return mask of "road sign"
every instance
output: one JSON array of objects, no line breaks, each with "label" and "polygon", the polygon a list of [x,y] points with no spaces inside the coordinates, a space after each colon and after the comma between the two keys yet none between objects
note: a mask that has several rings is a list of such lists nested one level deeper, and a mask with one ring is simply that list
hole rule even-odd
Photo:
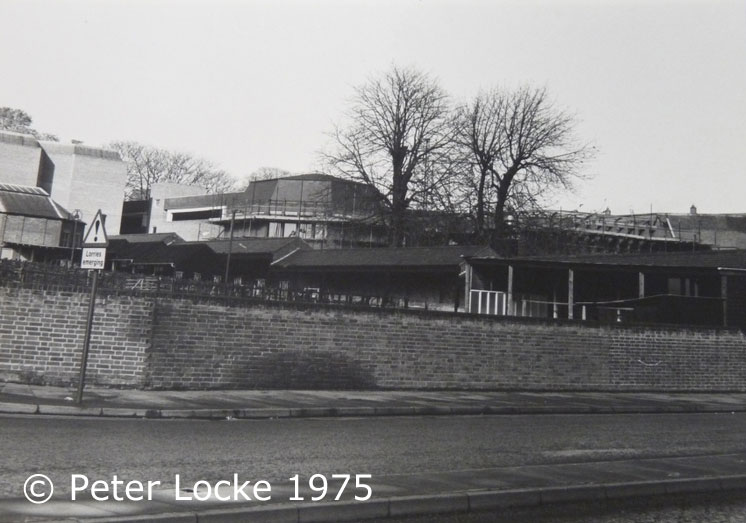
[{"label": "road sign", "polygon": [[[106,257],[106,248],[108,240],[104,225],[104,218],[99,208],[84,238],[81,261],[81,269],[104,269]],[[81,359],[80,371],[76,402],[81,405],[85,381],[85,376],[93,322],[98,278],[98,270],[93,273],[92,284],[83,349]]]},{"label": "road sign", "polygon": [[103,217],[100,209],[99,209],[84,238],[81,260],[81,269],[104,269],[106,256],[106,247],[108,244],[108,238],[105,230]]},{"label": "road sign", "polygon": [[99,209],[85,236],[83,243],[85,247],[106,247],[108,244],[108,237],[105,230],[103,217],[100,209]]}]

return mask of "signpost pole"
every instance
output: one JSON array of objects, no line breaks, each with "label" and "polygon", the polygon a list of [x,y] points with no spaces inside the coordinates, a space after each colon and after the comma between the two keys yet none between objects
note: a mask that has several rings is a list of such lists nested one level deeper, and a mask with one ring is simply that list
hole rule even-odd
[{"label": "signpost pole", "polygon": [[93,320],[98,280],[98,270],[93,270],[93,279],[87,317],[87,324],[85,333],[83,350],[81,358],[80,371],[78,387],[76,398],[76,403],[80,404],[82,400],[85,378],[87,363]]},{"label": "signpost pole", "polygon": [[106,248],[108,244],[108,238],[104,227],[105,217],[99,209],[85,236],[83,243],[84,247],[81,254],[81,269],[93,269],[92,286],[88,310],[83,349],[81,357],[80,372],[76,401],[79,405],[82,401],[88,356],[90,344],[99,272],[105,268],[106,254]]}]

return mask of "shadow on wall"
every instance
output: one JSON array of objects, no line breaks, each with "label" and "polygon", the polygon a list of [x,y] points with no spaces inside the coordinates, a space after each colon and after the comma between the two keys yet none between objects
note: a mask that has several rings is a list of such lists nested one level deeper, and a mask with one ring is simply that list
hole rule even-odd
[{"label": "shadow on wall", "polygon": [[241,386],[263,389],[345,390],[377,389],[372,372],[343,354],[329,351],[283,351],[264,355],[253,362],[250,367],[244,366],[236,369],[235,382]]}]

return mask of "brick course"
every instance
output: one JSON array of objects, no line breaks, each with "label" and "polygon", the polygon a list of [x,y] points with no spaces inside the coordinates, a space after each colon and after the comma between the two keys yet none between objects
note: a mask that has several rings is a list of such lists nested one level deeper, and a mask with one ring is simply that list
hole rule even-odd
[{"label": "brick course", "polygon": [[[45,291],[0,286],[0,379],[37,383],[68,384],[77,382],[89,300],[88,293]],[[129,296],[104,296],[97,298],[87,370],[87,382],[107,385],[126,386],[142,386],[144,382],[146,356],[151,336],[152,300]]]},{"label": "brick course", "polygon": [[[271,303],[227,304],[218,299],[208,300],[117,295],[105,295],[98,300],[87,375],[93,383],[154,388],[421,389],[667,391],[746,391],[746,339],[741,331],[727,329],[612,326],[485,317],[433,312],[372,310]],[[0,378],[58,383],[74,382],[77,374],[89,295],[0,287]]]}]

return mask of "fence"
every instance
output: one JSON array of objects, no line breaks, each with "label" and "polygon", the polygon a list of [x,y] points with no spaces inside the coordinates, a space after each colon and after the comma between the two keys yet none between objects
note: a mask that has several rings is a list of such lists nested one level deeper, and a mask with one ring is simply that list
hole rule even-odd
[{"label": "fence", "polygon": [[[606,323],[647,324],[680,324],[710,326],[723,326],[723,299],[718,297],[686,296],[663,294],[641,298],[600,302],[577,302],[573,304],[573,319]],[[471,290],[470,298],[471,312],[478,314],[555,319],[568,318],[568,304],[564,302],[542,300],[530,295],[514,294],[510,302],[512,309],[508,308],[508,294],[500,291]]]}]

